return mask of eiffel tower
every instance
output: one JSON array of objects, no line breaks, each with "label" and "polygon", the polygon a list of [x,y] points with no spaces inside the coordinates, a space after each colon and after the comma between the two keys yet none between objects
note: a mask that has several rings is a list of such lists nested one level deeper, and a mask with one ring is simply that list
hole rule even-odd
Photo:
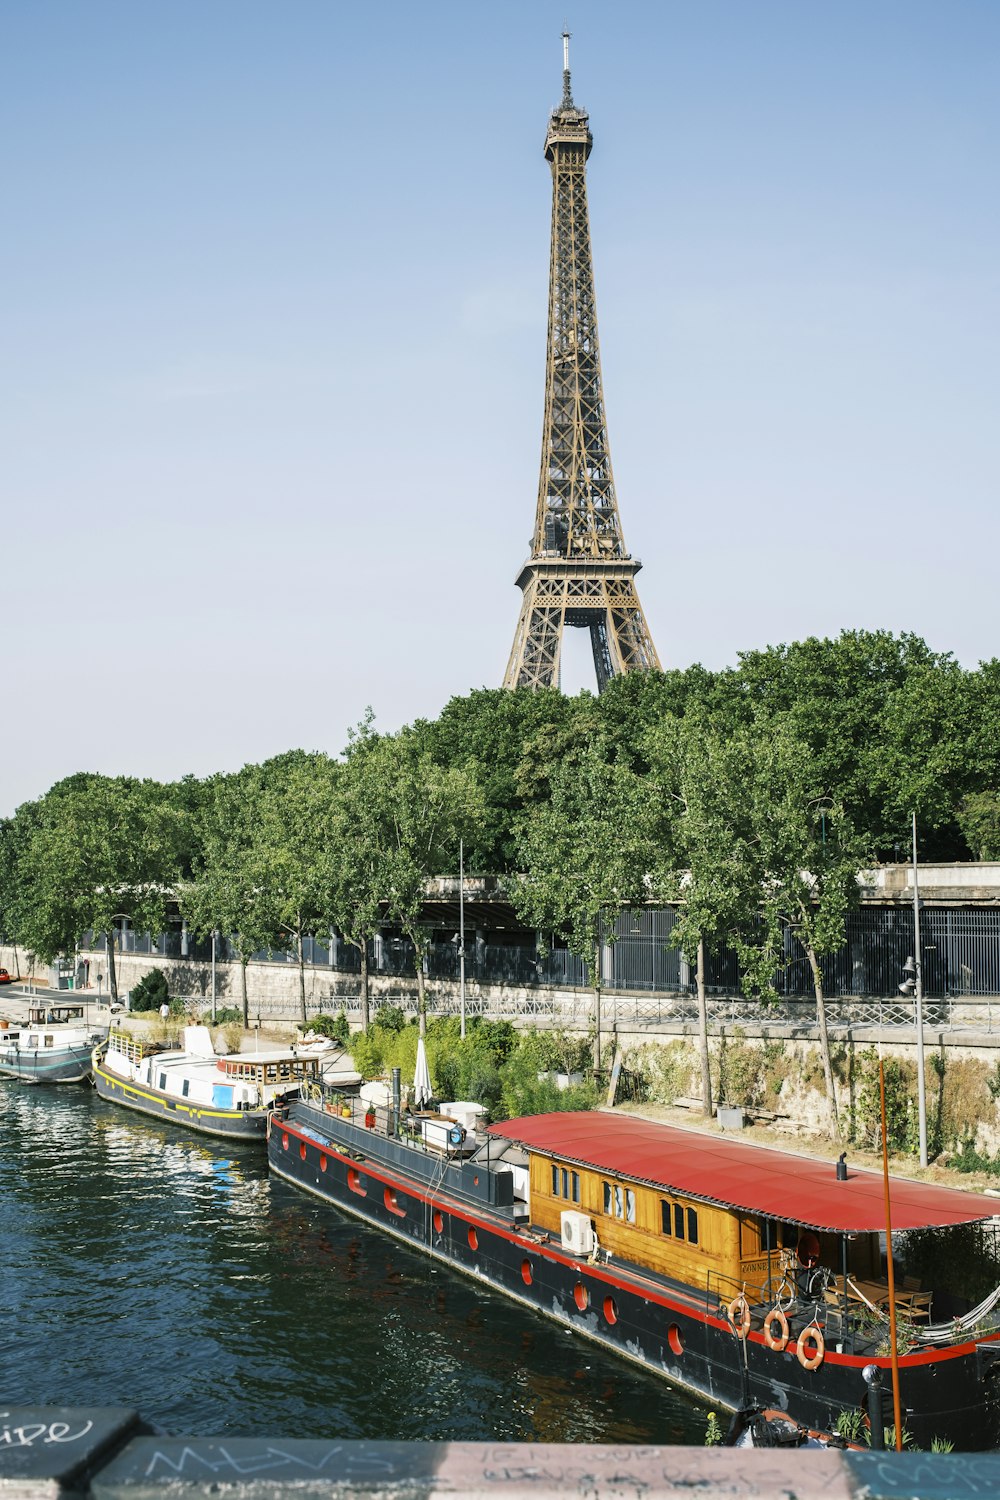
[{"label": "eiffel tower", "polygon": [[559,686],[562,636],[565,627],[589,628],[599,691],[616,675],[660,666],[634,583],[641,564],[625,550],[611,467],[602,389],[586,187],[586,163],[593,145],[587,114],[572,102],[568,33],[563,34],[563,98],[550,117],[544,148],[553,178],[545,408],[538,502],[531,551],[516,580],[524,596],[504,682],[505,688]]}]

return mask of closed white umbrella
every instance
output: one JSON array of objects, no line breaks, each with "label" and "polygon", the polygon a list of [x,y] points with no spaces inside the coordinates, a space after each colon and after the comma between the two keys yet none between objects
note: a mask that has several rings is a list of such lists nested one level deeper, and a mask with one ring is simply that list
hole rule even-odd
[{"label": "closed white umbrella", "polygon": [[432,1096],[431,1082],[427,1060],[424,1039],[419,1037],[417,1050],[414,1080],[414,1089],[415,1101],[418,1108],[422,1107]]}]

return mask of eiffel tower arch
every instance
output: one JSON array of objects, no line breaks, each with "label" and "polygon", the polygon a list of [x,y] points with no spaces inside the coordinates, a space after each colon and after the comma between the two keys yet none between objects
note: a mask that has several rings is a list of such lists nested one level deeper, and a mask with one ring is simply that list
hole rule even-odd
[{"label": "eiffel tower arch", "polygon": [[566,627],[589,628],[599,691],[616,675],[661,666],[634,585],[641,563],[625,549],[613,479],[602,388],[586,183],[586,163],[593,145],[588,115],[573,104],[568,52],[569,34],[564,32],[563,97],[549,121],[544,150],[551,167],[553,187],[544,422],[537,510],[530,555],[516,578],[524,596],[504,682],[506,688],[559,686],[562,637]]}]

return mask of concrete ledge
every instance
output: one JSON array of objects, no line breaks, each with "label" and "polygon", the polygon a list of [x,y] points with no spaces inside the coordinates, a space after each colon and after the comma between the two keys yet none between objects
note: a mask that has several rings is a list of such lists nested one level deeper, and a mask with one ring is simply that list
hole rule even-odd
[{"label": "concrete ledge", "polygon": [[0,1497],[4,1500],[180,1500],[219,1497],[238,1500],[464,1500],[659,1500],[700,1493],[721,1500],[743,1497],[794,1497],[798,1500],[947,1500],[1000,1494],[1000,1454],[861,1453],[797,1449],[758,1450],[656,1446],[390,1442],[329,1439],[189,1438],[153,1434],[137,1413],[126,1409],[18,1407],[0,1411]]}]

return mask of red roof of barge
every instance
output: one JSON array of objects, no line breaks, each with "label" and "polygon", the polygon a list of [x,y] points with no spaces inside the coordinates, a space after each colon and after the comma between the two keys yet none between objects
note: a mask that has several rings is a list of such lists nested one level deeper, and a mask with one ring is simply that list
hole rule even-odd
[{"label": "red roof of barge", "polygon": [[[879,1173],[848,1166],[848,1181],[837,1181],[835,1157],[823,1161],[710,1134],[602,1111],[553,1113],[498,1123],[490,1131],[539,1153],[678,1194],[829,1232],[871,1232],[885,1229],[883,1177]],[[945,1226],[976,1221],[1000,1214],[1000,1199],[902,1178],[890,1178],[892,1230]]]}]

